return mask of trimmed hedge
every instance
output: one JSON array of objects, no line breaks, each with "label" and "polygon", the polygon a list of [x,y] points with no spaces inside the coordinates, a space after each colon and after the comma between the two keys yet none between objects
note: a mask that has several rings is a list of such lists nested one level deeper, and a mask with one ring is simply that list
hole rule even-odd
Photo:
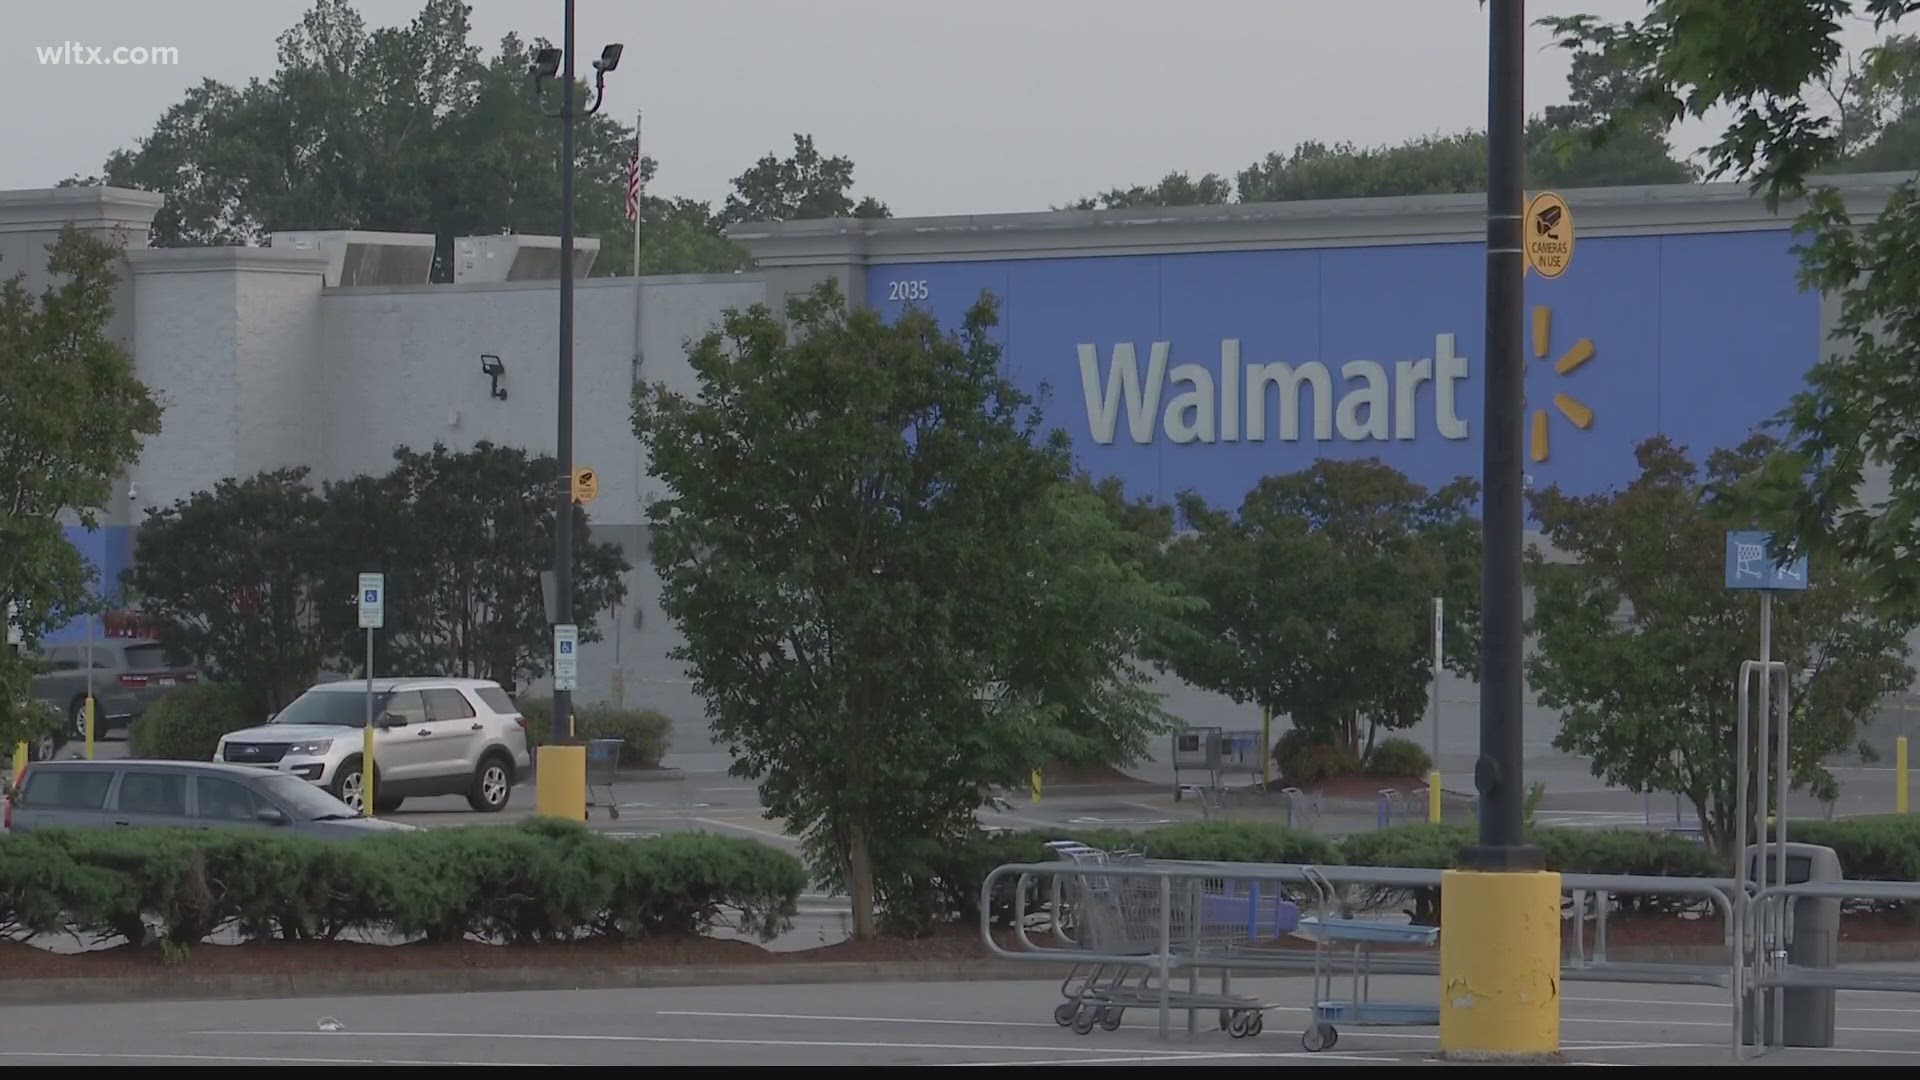
[{"label": "trimmed hedge", "polygon": [[258,724],[264,719],[251,712],[246,695],[234,684],[209,682],[180,687],[165,694],[131,725],[128,736],[130,753],[138,757],[181,760],[211,760],[223,735]]},{"label": "trimmed hedge", "polygon": [[[1474,826],[1415,824],[1352,834],[1337,843],[1273,825],[1249,823],[1191,823],[1140,833],[1110,831],[1006,834],[981,838],[948,856],[948,868],[956,882],[971,878],[974,905],[986,873],[999,864],[1051,861],[1045,841],[1070,838],[1106,850],[1142,851],[1154,857],[1211,861],[1281,862],[1442,869],[1457,867],[1459,852],[1477,838]],[[1542,849],[1547,868],[1565,873],[1684,877],[1726,877],[1733,868],[1719,852],[1684,837],[1634,829],[1590,829],[1539,827],[1528,829],[1528,839]],[[1789,823],[1789,838],[1834,848],[1849,880],[1920,880],[1920,815]],[[1417,923],[1436,926],[1440,915],[1439,889],[1356,889],[1353,898],[1362,908],[1404,906]],[[1686,896],[1615,896],[1615,911],[1627,915],[1665,915],[1699,908],[1703,902]],[[1005,926],[1011,916],[1012,896],[996,897],[995,923]],[[957,903],[967,890],[955,889],[951,901]],[[1029,897],[1030,911],[1039,903],[1037,895]]]},{"label": "trimmed hedge", "polygon": [[700,834],[675,834],[652,840],[622,841],[594,833],[582,825],[545,819],[507,827],[480,826],[376,835],[347,842],[318,840],[264,830],[50,830],[0,838],[0,933],[70,933],[187,948],[222,930],[236,929],[242,938],[331,939],[352,930],[439,941],[474,940],[510,944],[632,937],[655,932],[708,932],[724,914],[740,929],[770,939],[789,926],[808,878],[798,859],[753,841]]},{"label": "trimmed hedge", "polygon": [[[647,769],[658,768],[670,743],[672,721],[667,715],[655,709],[618,709],[609,703],[576,704],[573,729],[579,739],[623,738],[619,767],[625,769]],[[529,744],[536,748],[550,741],[553,707],[552,698],[532,698],[519,702],[520,713],[527,721]]]},{"label": "trimmed hedge", "polygon": [[1294,727],[1277,739],[1272,755],[1282,778],[1293,782],[1308,782],[1362,774],[1362,764],[1357,753],[1343,742],[1334,741],[1328,735]]},{"label": "trimmed hedge", "polygon": [[1365,761],[1364,771],[1366,776],[1381,778],[1411,778],[1424,781],[1433,767],[1430,755],[1417,743],[1404,737],[1388,737],[1375,745]]}]

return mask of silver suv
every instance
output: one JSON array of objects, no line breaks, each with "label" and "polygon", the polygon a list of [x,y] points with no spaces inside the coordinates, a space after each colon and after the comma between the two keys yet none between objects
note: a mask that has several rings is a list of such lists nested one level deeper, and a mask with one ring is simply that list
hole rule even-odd
[{"label": "silver suv", "polygon": [[[526,778],[532,766],[525,721],[507,693],[493,681],[450,678],[390,678],[373,680],[375,811],[397,810],[405,798],[463,794],[476,811],[495,812],[506,807],[514,783]],[[362,749],[368,702],[365,681],[341,681],[313,686],[264,725],[224,735],[215,752],[214,760],[267,767],[311,781],[358,810],[364,795]]]}]

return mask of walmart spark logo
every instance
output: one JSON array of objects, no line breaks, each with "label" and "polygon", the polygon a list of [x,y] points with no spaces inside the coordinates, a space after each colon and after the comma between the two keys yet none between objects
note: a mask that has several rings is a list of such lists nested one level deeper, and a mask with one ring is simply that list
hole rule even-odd
[{"label": "walmart spark logo", "polygon": [[[1566,393],[1554,393],[1552,401],[1555,410],[1578,429],[1586,430],[1593,424],[1594,414],[1591,408]],[[1550,427],[1548,410],[1541,408],[1533,412],[1531,432],[1531,459],[1537,463],[1548,461],[1550,454]],[[1551,337],[1551,309],[1543,305],[1534,307],[1532,314],[1532,343],[1534,356],[1539,360],[1549,356]],[[1596,350],[1590,338],[1580,338],[1554,364],[1556,375],[1565,377],[1593,358]]]}]

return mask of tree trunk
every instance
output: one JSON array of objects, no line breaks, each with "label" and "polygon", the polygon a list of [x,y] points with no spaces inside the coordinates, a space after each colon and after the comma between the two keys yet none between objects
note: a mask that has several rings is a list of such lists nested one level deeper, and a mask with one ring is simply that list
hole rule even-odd
[{"label": "tree trunk", "polygon": [[873,865],[871,861],[868,828],[863,815],[858,815],[849,827],[848,840],[849,881],[855,940],[866,941],[875,937]]}]

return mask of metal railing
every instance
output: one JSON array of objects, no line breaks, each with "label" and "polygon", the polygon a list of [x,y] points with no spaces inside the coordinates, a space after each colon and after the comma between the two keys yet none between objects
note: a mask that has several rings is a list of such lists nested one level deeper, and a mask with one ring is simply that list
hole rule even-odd
[{"label": "metal railing", "polygon": [[[1920,902],[1920,882],[1842,880],[1760,887],[1743,907],[1737,929],[1741,946],[1735,953],[1736,997],[1731,1044],[1736,1061],[1745,1059],[1742,1006],[1745,995],[1796,988],[1920,993],[1920,973],[1878,972],[1844,968],[1808,968],[1789,964],[1787,949],[1794,929],[1789,907],[1799,899],[1870,900]],[[1777,1005],[1769,1011],[1774,1020],[1775,1042],[1781,1042],[1783,1009]],[[1755,1049],[1763,1054],[1768,1041],[1756,1024]]]},{"label": "metal railing", "polygon": [[[1219,970],[1224,990],[1234,971],[1296,972],[1313,968],[1313,955],[1305,950],[1245,949],[1226,955],[1177,950],[1168,921],[1156,946],[1148,953],[1129,955],[1104,954],[1080,947],[1060,918],[1049,919],[1052,943],[1038,942],[1029,932],[1035,921],[1028,902],[1042,881],[1053,912],[1062,911],[1062,882],[1090,874],[1155,880],[1161,884],[1163,902],[1171,902],[1175,888],[1210,881],[1309,887],[1316,877],[1331,884],[1375,890],[1439,889],[1445,872],[1439,869],[1153,860],[1091,867],[1064,862],[1004,865],[987,874],[981,893],[982,938],[992,955],[1018,961],[1074,965],[1103,964],[1152,968],[1164,989],[1175,972],[1188,971],[1195,986],[1201,970]],[[1726,879],[1647,876],[1562,874],[1563,895],[1595,895],[1603,911],[1614,895],[1661,895],[1698,897],[1722,916],[1723,938],[1731,950],[1736,938],[1733,882]],[[1734,964],[1626,963],[1608,961],[1603,950],[1591,961],[1583,956],[1562,963],[1562,980],[1577,981],[1735,987]],[[1374,975],[1438,975],[1439,965],[1435,955],[1389,955],[1371,961]],[[1019,947],[1010,949],[994,938],[991,916],[999,891],[1010,882],[1015,887],[1011,925]],[[1161,1036],[1167,1035],[1170,1009],[1163,999],[1159,1017]]]}]

